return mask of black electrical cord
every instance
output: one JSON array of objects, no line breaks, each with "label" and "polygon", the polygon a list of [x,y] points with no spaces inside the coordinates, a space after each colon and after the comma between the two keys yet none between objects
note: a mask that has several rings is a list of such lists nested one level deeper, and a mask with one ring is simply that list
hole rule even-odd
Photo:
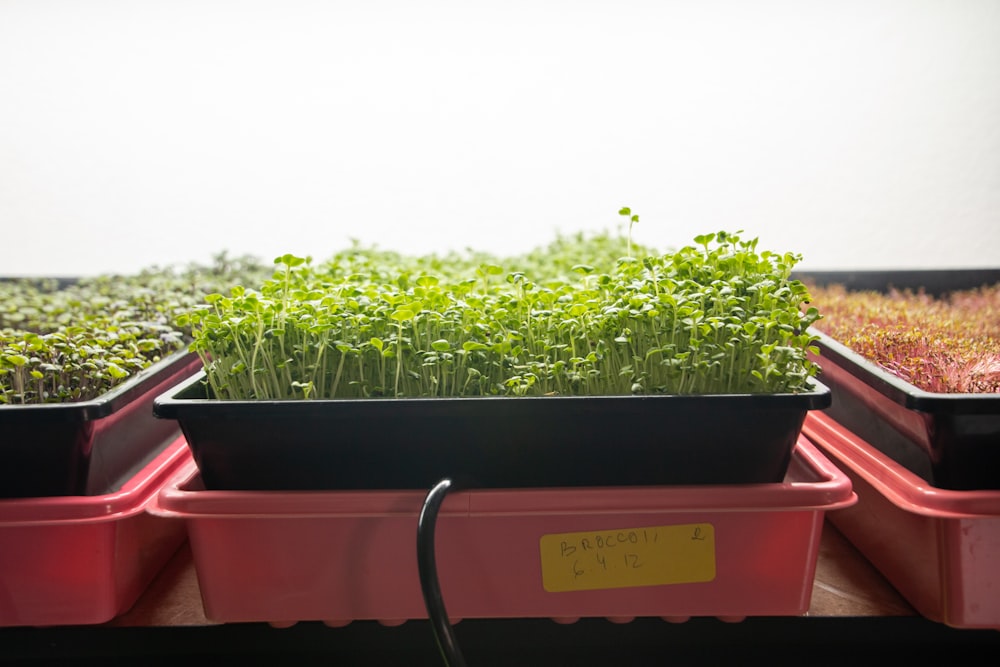
[{"label": "black electrical cord", "polygon": [[452,480],[445,478],[432,488],[426,496],[418,519],[417,534],[417,560],[419,576],[425,604],[438,647],[445,664],[449,667],[466,667],[465,662],[447,615],[439,584],[435,554],[435,528],[438,513],[445,497],[452,486]]}]

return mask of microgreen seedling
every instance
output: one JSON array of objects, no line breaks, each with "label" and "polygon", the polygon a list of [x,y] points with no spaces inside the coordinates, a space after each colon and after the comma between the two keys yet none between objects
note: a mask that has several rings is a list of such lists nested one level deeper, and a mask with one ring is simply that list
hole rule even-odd
[{"label": "microgreen seedling", "polygon": [[223,252],[208,266],[193,265],[183,270],[151,268],[130,276],[104,275],[63,284],[58,281],[12,280],[0,281],[0,405],[78,402],[95,399],[191,342],[188,309],[202,302],[207,290],[236,280],[265,279],[261,265],[251,258],[230,259]]},{"label": "microgreen seedling", "polygon": [[[212,295],[185,316],[194,336],[191,348],[202,356],[211,393],[221,399],[255,399],[752,393],[808,392],[816,369],[806,356],[815,338],[805,331],[819,316],[817,309],[799,309],[810,297],[802,284],[789,278],[798,255],[756,251],[757,239],[743,240],[736,231],[701,236],[696,244],[662,255],[606,235],[566,237],[520,256],[499,257],[477,252],[412,257],[355,245],[318,264],[286,254],[275,261],[281,268],[255,288],[240,286]],[[640,261],[620,262],[622,247],[643,252]],[[633,226],[639,218],[625,207],[621,212]]]},{"label": "microgreen seedling", "polygon": [[823,306],[824,320],[817,328],[886,371],[922,390],[937,393],[1000,393],[1000,284],[977,289],[956,291],[937,299],[918,291],[893,289],[884,293],[872,291],[848,291],[841,285],[810,288],[814,300]]},{"label": "microgreen seedling", "polygon": [[632,257],[631,251],[632,247],[632,227],[639,222],[639,218],[638,214],[632,214],[630,207],[622,207],[619,211],[619,215],[628,218],[627,239],[627,256],[630,260]]}]

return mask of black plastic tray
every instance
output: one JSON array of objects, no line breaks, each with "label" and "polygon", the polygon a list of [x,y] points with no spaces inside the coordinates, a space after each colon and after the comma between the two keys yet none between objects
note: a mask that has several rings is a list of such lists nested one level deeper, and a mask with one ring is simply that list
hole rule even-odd
[{"label": "black plastic tray", "polygon": [[[1000,489],[1000,394],[948,394],[923,391],[869,361],[826,334],[814,329],[820,354],[815,360],[821,368],[820,380],[832,391],[833,401],[826,413],[884,453],[934,486],[945,490]],[[968,269],[960,270],[819,272],[799,274],[799,279],[815,285],[843,284],[848,290],[872,290],[886,292],[890,287],[917,289],[939,296],[946,293],[1000,282],[1000,269]]]},{"label": "black plastic tray", "polygon": [[802,281],[821,286],[840,284],[850,291],[868,290],[886,292],[891,288],[904,289],[923,289],[928,295],[939,296],[954,291],[974,288],[1000,282],[1000,269],[982,268],[968,269],[910,269],[888,270],[846,270],[794,271],[792,277]]},{"label": "black plastic tray", "polygon": [[207,489],[260,490],[427,489],[446,476],[461,485],[483,488],[750,483],[772,483],[782,481],[807,411],[830,405],[830,391],[818,383],[809,393],[756,395],[443,398],[258,401],[229,401],[210,398],[202,371],[154,400],[154,415],[180,423]]},{"label": "black plastic tray", "polygon": [[152,412],[153,399],[166,389],[202,370],[201,359],[195,354],[181,350],[165,358],[96,399],[74,403],[0,406],[0,498],[90,495],[100,495],[115,491],[136,472],[181,434],[178,425],[156,419]]}]

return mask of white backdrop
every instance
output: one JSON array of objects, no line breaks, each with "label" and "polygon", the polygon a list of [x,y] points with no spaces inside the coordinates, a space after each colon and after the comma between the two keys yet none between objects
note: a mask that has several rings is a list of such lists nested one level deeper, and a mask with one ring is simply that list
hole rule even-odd
[{"label": "white backdrop", "polygon": [[0,275],[82,275],[209,259],[222,250],[270,259],[286,252],[326,256],[351,240],[417,253],[468,247],[508,254],[543,244],[560,232],[617,228],[619,206],[630,205],[641,217],[635,239],[658,248],[677,247],[701,232],[743,229],[769,249],[802,253],[804,269],[1000,266],[1000,3],[995,0],[565,0],[460,1],[0,0]]}]

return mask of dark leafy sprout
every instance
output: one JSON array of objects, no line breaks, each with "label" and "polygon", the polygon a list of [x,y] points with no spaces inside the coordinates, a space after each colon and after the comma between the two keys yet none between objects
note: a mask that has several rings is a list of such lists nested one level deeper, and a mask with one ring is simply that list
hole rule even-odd
[{"label": "dark leafy sprout", "polygon": [[249,258],[230,259],[223,253],[209,266],[191,266],[183,270],[151,268],[131,276],[109,275],[67,282],[25,279],[0,281],[0,404],[14,405],[75,402],[94,399],[172,353],[182,350],[192,341],[191,331],[178,323],[180,316],[204,300],[204,295],[236,280],[264,280],[267,276],[260,264]]}]

